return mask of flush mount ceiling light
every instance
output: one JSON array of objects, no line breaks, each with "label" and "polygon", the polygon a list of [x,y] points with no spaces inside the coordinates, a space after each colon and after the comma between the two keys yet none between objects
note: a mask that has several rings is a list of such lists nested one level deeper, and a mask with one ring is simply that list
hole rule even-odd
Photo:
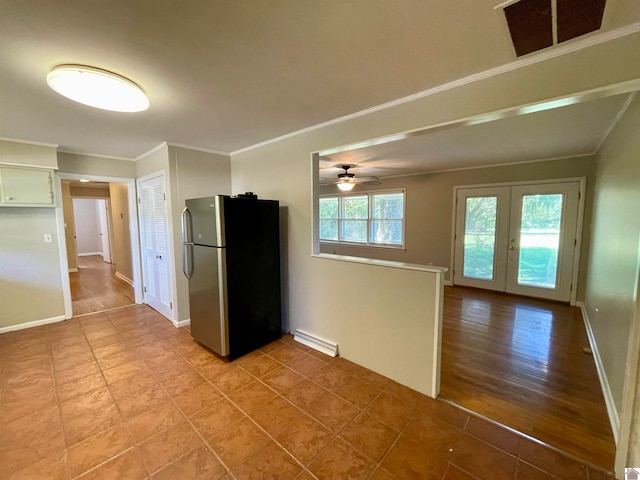
[{"label": "flush mount ceiling light", "polygon": [[47,76],[47,83],[56,92],[74,101],[97,108],[120,112],[137,112],[145,110],[149,107],[149,101],[147,97],[139,86],[126,78],[108,71],[93,67],[78,65],[61,65],[54,68]]}]

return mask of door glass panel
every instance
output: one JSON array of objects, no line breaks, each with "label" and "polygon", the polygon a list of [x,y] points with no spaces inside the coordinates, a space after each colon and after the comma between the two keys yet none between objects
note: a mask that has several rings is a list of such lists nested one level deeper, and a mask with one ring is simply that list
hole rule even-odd
[{"label": "door glass panel", "polygon": [[494,265],[496,230],[497,204],[497,197],[467,197],[466,205],[464,245],[463,276],[466,277],[487,280],[494,280]]},{"label": "door glass panel", "polygon": [[563,194],[546,194],[544,195],[522,195],[522,210],[520,230],[520,245],[517,283],[522,285],[554,289],[557,284],[557,277],[561,219],[562,219]]}]

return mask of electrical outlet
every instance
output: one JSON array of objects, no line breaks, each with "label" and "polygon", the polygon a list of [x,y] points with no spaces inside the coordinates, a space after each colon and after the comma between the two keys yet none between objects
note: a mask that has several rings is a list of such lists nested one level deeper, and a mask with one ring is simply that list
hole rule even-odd
[{"label": "electrical outlet", "polygon": [[50,234],[44,234],[44,243],[52,243],[52,235]]}]

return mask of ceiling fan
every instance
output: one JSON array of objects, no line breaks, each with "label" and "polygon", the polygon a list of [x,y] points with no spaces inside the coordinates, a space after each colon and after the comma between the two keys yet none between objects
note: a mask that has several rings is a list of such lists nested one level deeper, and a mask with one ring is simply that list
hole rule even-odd
[{"label": "ceiling fan", "polygon": [[374,176],[356,177],[354,173],[350,173],[349,170],[353,165],[341,165],[338,167],[344,169],[344,172],[338,174],[336,178],[322,178],[321,182],[325,184],[336,184],[341,191],[349,191],[353,189],[355,185],[364,184],[376,185],[382,183],[379,178]]}]

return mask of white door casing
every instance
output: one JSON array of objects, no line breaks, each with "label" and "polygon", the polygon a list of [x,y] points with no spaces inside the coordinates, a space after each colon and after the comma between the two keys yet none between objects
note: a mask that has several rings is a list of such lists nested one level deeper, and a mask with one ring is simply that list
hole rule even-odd
[{"label": "white door casing", "polygon": [[165,192],[164,175],[160,175],[149,179],[139,182],[139,189],[140,228],[144,294],[144,302],[169,319],[173,321],[171,281],[170,274],[170,260],[168,238],[168,223]]},{"label": "white door casing", "polygon": [[[562,301],[570,301],[575,274],[574,268],[578,234],[580,181],[567,181],[457,189],[454,246],[454,284]],[[528,202],[528,208],[541,199],[546,199],[556,206],[555,226],[547,232],[539,228],[534,232],[527,225],[535,216],[527,215],[523,224],[523,205]],[[548,265],[541,264],[540,258],[532,267],[531,256],[536,247],[546,247]],[[531,277],[532,270],[536,274]]]},{"label": "white door casing", "polygon": [[102,248],[102,253],[104,262],[111,263],[111,251],[108,218],[108,205],[106,199],[99,199],[97,202],[97,206],[99,218],[100,237]]}]

